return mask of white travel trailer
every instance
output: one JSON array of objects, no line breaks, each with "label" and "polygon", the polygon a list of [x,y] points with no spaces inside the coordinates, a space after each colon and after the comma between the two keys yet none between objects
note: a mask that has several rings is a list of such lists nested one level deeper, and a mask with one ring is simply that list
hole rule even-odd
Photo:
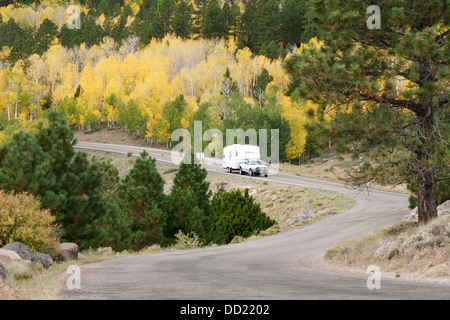
[{"label": "white travel trailer", "polygon": [[234,170],[240,170],[242,164],[246,163],[248,161],[255,161],[260,160],[260,149],[258,146],[248,145],[240,145],[236,144],[229,146],[225,147],[223,151],[223,168],[230,172],[230,173]]}]

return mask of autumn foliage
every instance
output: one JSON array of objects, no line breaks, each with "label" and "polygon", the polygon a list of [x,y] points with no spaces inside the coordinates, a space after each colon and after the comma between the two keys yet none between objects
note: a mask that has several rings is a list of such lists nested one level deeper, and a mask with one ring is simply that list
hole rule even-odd
[{"label": "autumn foliage", "polygon": [[25,193],[11,194],[7,194],[0,190],[0,247],[10,243],[18,241],[23,243],[30,247],[33,251],[43,251],[47,252],[51,251],[54,246],[59,240],[55,235],[55,217],[47,210],[41,208],[41,203],[30,194]]},{"label": "autumn foliage", "polygon": [[[298,158],[303,151],[306,139],[304,107],[287,95],[292,78],[282,68],[283,57],[294,51],[300,40],[293,41],[292,32],[298,28],[300,34],[303,29],[293,21],[287,30],[289,12],[295,9],[302,14],[295,1],[286,0],[275,18],[269,8],[278,8],[273,0],[228,3],[223,4],[207,1],[193,1],[186,6],[177,1],[162,1],[156,10],[156,1],[126,1],[121,6],[114,1],[108,6],[105,1],[81,2],[82,29],[68,30],[66,24],[69,17],[66,6],[50,1],[29,5],[19,4],[1,7],[0,66],[0,130],[12,123],[24,123],[44,118],[43,112],[50,107],[58,109],[72,127],[89,131],[95,126],[121,127],[145,137],[154,144],[168,144],[173,128],[189,128],[197,111],[207,103],[209,116],[218,130],[224,130],[224,120],[236,118],[237,109],[249,105],[258,112],[265,111],[270,99],[281,107],[277,112],[288,124],[282,154],[287,156],[282,160]],[[181,96],[185,104],[181,122],[173,123],[165,114],[165,108]],[[220,13],[226,29],[216,30],[218,23],[214,10]],[[266,26],[258,22],[262,18],[274,21]],[[159,22],[151,18],[166,14]],[[0,131],[0,144],[7,138]],[[270,80],[261,86],[262,77]],[[191,32],[187,34],[181,32],[183,28]],[[240,99],[231,99],[234,93]],[[192,26],[184,28],[184,22]],[[254,32],[250,24],[257,26]]]}]

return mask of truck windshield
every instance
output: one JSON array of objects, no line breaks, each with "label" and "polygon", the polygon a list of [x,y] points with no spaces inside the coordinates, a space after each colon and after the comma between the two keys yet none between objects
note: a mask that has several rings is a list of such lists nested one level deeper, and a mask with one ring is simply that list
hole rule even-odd
[{"label": "truck windshield", "polygon": [[250,161],[249,164],[252,165],[262,165],[265,164],[261,161]]}]

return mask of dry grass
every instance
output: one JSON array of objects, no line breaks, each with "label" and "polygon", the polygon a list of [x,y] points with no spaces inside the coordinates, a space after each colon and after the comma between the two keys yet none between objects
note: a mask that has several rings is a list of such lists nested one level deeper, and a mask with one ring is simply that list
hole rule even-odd
[{"label": "dry grass", "polygon": [[450,277],[450,215],[446,214],[425,225],[420,225],[405,219],[386,227],[375,230],[359,238],[341,241],[337,243],[327,251],[325,258],[342,265],[364,269],[371,265],[377,265],[385,272],[392,272],[405,273],[422,277],[439,278],[445,278]]},{"label": "dry grass", "polygon": [[[345,183],[345,179],[349,177],[346,170],[356,163],[353,161],[348,156],[343,158],[343,160],[338,160],[334,158],[326,159],[315,159],[315,161],[311,163],[301,165],[280,164],[280,172],[314,179],[340,183]],[[396,192],[405,193],[409,194],[409,192],[406,188],[406,184],[403,184],[395,186],[384,186],[373,182],[369,187],[372,189]]]},{"label": "dry grass", "polygon": [[109,259],[134,254],[126,251],[119,253],[114,252],[109,248],[100,249],[83,252],[83,258],[69,262],[55,263],[45,270],[40,264],[35,264],[25,270],[23,268],[19,269],[9,269],[5,283],[16,291],[18,295],[17,299],[28,300],[55,300],[57,296],[62,276],[67,270],[69,266],[77,265],[81,265],[99,262]]},{"label": "dry grass", "polygon": [[[262,210],[279,224],[281,231],[298,227],[306,223],[310,223],[329,214],[335,214],[349,209],[354,206],[355,202],[354,200],[339,193],[316,189],[309,189],[305,187],[279,186],[271,184],[267,185],[262,182],[256,181],[235,181],[231,178],[222,176],[221,180],[213,182],[212,189],[216,190],[219,185],[223,187],[228,191],[232,189],[249,189],[249,194],[255,198],[255,202],[260,204]],[[327,209],[327,213],[323,212]]]}]

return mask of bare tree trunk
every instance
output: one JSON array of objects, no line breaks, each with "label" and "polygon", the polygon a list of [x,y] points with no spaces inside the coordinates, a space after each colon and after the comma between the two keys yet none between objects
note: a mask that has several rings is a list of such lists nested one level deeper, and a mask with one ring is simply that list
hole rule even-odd
[{"label": "bare tree trunk", "polygon": [[419,222],[426,223],[438,216],[437,211],[436,179],[436,175],[432,170],[428,169],[420,169],[418,173],[418,212]]},{"label": "bare tree trunk", "polygon": [[433,115],[433,108],[431,104],[423,104],[417,113],[418,117],[418,139],[420,144],[416,154],[418,166],[417,165],[418,188],[417,197],[418,195],[418,218],[420,223],[426,223],[438,216],[437,211],[436,177],[436,172],[433,167],[429,167],[425,165],[429,160],[435,147],[435,125]]}]

